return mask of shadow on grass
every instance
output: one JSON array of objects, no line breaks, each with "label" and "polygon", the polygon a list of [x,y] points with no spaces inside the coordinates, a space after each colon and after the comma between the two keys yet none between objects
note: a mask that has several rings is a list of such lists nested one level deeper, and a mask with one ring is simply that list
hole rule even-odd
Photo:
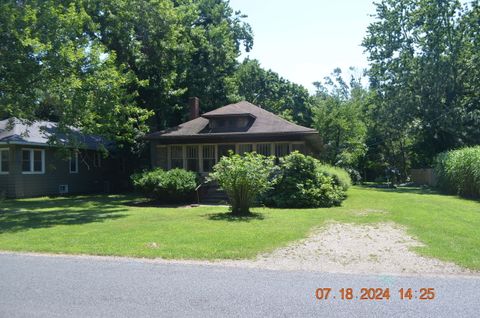
[{"label": "shadow on grass", "polygon": [[117,219],[128,216],[126,215],[127,208],[122,207],[122,202],[121,198],[100,197],[97,196],[93,197],[56,198],[50,199],[45,198],[39,199],[20,200],[6,201],[0,208],[0,233],[15,232],[23,231],[33,229],[48,228],[60,225],[74,225],[98,222],[102,222],[112,219]]},{"label": "shadow on grass", "polygon": [[164,208],[183,208],[196,206],[197,204],[187,202],[181,203],[167,203],[162,201],[154,200],[142,199],[138,199],[140,200],[135,200],[129,201],[124,203],[124,205],[132,207],[143,207]]},{"label": "shadow on grass", "polygon": [[363,188],[371,189],[383,192],[396,193],[418,194],[427,195],[444,195],[444,194],[437,190],[433,188],[427,187],[403,187],[391,188],[372,186],[360,186]]},{"label": "shadow on grass", "polygon": [[252,213],[248,215],[242,216],[233,215],[232,213],[228,212],[223,212],[219,213],[216,213],[206,214],[202,216],[205,217],[209,219],[209,220],[218,221],[239,222],[249,222],[253,220],[264,220],[264,215],[260,213]]}]

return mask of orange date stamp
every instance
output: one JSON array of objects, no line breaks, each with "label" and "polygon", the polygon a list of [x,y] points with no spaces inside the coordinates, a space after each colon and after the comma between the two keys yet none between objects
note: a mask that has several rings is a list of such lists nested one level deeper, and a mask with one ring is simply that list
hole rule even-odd
[{"label": "orange date stamp", "polygon": [[436,295],[435,289],[424,287],[416,289],[410,288],[401,288],[396,291],[391,293],[390,288],[362,288],[358,289],[350,288],[342,288],[337,290],[327,287],[322,288],[317,288],[315,292],[315,298],[319,300],[331,300],[335,299],[344,300],[360,300],[383,301],[389,301],[393,297],[397,297],[401,300],[416,300],[427,301],[435,299]]}]

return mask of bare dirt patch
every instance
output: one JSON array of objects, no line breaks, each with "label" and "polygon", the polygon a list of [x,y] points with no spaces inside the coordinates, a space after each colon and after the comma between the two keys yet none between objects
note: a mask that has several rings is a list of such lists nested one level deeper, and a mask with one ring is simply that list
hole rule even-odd
[{"label": "bare dirt patch", "polygon": [[392,223],[387,223],[363,225],[332,223],[323,228],[315,231],[307,238],[286,247],[278,249],[271,253],[261,255],[252,261],[220,262],[226,265],[236,265],[250,267],[286,270],[303,270],[329,272],[358,273],[370,274],[375,273],[406,274],[474,274],[473,272],[451,263],[421,256],[412,251],[412,247],[422,246],[422,244],[408,235],[404,229]]}]

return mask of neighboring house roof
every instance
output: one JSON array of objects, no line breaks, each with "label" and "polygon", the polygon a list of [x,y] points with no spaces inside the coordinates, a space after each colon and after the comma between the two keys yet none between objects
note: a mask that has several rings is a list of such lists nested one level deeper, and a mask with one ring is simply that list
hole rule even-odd
[{"label": "neighboring house roof", "polygon": [[[298,135],[319,134],[315,129],[304,127],[290,122],[247,101],[243,101],[225,106],[206,113],[197,118],[184,123],[178,126],[146,135],[146,139],[159,139],[194,138],[198,137],[203,138],[208,137],[231,136],[245,136],[266,135]],[[209,119],[223,117],[236,117],[239,116],[248,116],[252,118],[251,124],[245,129],[233,131],[214,131],[209,128]]]},{"label": "neighboring house roof", "polygon": [[14,118],[11,118],[0,121],[0,144],[13,144],[39,146],[50,146],[49,142],[54,136],[58,143],[69,146],[74,140],[76,144],[80,144],[81,148],[92,149],[98,149],[102,146],[107,147],[111,144],[101,137],[100,136],[84,134],[77,128],[70,128],[70,132],[67,134],[58,131],[57,123],[48,121],[35,121],[30,123]]}]

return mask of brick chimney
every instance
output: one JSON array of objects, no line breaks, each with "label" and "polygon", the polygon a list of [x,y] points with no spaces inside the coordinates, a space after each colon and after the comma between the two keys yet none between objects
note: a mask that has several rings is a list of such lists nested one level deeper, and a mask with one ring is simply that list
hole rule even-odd
[{"label": "brick chimney", "polygon": [[192,120],[198,118],[200,115],[200,106],[199,104],[200,102],[198,97],[191,97],[189,98],[190,114],[190,120]]}]

